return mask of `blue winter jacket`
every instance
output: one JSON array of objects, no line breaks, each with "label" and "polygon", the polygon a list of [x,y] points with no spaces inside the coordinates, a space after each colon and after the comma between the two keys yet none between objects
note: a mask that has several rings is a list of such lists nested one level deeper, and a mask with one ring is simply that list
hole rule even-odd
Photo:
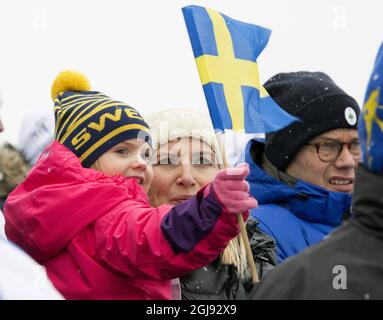
[{"label": "blue winter jacket", "polygon": [[297,180],[295,186],[291,187],[284,183],[268,175],[255,163],[250,154],[250,149],[255,140],[250,140],[246,147],[245,158],[250,167],[250,173],[247,179],[250,185],[250,192],[258,201],[259,207],[251,211],[251,218],[258,220],[260,229],[271,236],[276,240],[278,263],[282,262],[286,258],[296,254],[308,247],[320,241],[335,228],[341,224],[343,214],[348,211],[351,205],[351,197],[349,194],[337,192],[331,192],[319,187],[301,180]]}]

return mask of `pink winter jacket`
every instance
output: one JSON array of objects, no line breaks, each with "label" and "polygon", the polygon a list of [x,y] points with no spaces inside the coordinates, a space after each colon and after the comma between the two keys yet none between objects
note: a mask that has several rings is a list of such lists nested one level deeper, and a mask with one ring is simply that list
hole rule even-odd
[{"label": "pink winter jacket", "polygon": [[173,207],[166,205],[155,208],[150,207],[146,194],[134,179],[128,179],[121,176],[108,177],[95,170],[83,168],[78,158],[65,147],[55,141],[45,151],[24,182],[9,195],[4,210],[6,221],[5,229],[8,238],[19,245],[36,260],[45,266],[49,277],[57,289],[68,299],[171,299],[170,280],[208,264],[217,257],[227,245],[229,241],[239,233],[235,215],[224,212],[212,190],[205,198],[202,191],[190,200]]}]

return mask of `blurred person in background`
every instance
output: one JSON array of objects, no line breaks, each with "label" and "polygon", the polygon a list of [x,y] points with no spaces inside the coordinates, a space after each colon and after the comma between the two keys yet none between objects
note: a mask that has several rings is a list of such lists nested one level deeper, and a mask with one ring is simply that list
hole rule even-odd
[{"label": "blurred person in background", "polygon": [[17,186],[17,185],[21,183],[26,176],[30,168],[21,154],[18,150],[9,143],[6,143],[0,146],[0,210],[2,210],[7,197]]},{"label": "blurred person in background", "polygon": [[26,113],[23,119],[19,133],[17,148],[20,150],[24,158],[30,166],[34,165],[45,148],[47,146],[54,140],[54,130],[55,122],[53,113],[48,110],[35,109]]}]

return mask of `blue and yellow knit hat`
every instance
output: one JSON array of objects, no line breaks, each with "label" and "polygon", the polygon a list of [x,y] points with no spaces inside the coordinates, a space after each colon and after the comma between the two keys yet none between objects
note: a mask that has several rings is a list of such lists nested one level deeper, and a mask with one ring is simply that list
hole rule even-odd
[{"label": "blue and yellow knit hat", "polygon": [[363,113],[361,114],[358,129],[360,142],[362,149],[362,163],[370,170],[379,173],[383,173],[383,43],[379,50],[375,61],[375,65],[366,91]]},{"label": "blue and yellow knit hat", "polygon": [[119,143],[132,138],[139,138],[144,140],[151,144],[150,130],[148,126],[137,110],[122,102],[116,101],[100,92],[94,91],[90,91],[90,84],[87,78],[83,75],[77,72],[71,71],[62,71],[53,82],[51,95],[54,102],[55,124],[55,139],[73,152],[80,160],[84,167],[89,167],[104,153],[112,147]]}]

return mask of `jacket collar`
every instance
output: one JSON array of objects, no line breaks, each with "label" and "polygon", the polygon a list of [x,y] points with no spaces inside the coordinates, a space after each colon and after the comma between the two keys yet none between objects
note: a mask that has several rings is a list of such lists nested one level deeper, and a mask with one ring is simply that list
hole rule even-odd
[{"label": "jacket collar", "polygon": [[247,179],[250,185],[250,192],[258,201],[260,205],[274,203],[285,207],[298,217],[304,220],[315,223],[321,223],[333,226],[340,225],[344,213],[349,210],[351,203],[351,197],[349,194],[329,191],[323,188],[298,179],[293,187],[291,187],[284,183],[266,174],[253,159],[250,153],[254,140],[250,140],[247,145],[245,151],[245,158],[250,167],[250,173]]}]

